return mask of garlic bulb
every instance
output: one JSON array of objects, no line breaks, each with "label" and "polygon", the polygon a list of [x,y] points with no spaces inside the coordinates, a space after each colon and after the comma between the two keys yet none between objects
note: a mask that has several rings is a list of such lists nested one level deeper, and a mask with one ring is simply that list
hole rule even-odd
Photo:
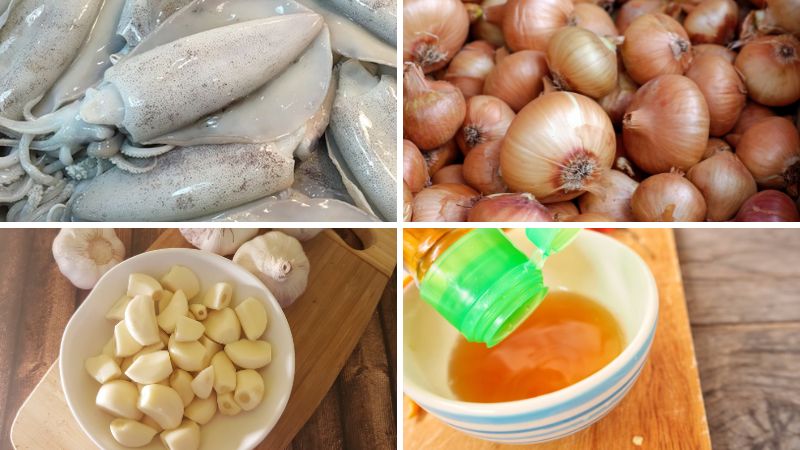
[{"label": "garlic bulb", "polygon": [[196,248],[225,256],[235,253],[241,245],[254,237],[258,232],[258,228],[181,228],[180,231],[186,240]]},{"label": "garlic bulb", "polygon": [[111,228],[79,228],[77,229],[62,229],[53,241],[52,251],[55,260],[62,274],[66,276],[73,285],[82,289],[92,289],[102,275],[124,259],[126,251],[124,245]]},{"label": "garlic bulb", "polygon": [[290,306],[306,289],[310,267],[308,260],[299,241],[293,237],[279,231],[272,231],[246,242],[237,250],[232,261],[240,265],[260,279],[269,289],[284,308]]},{"label": "garlic bulb", "polygon": [[280,231],[293,237],[301,241],[307,241],[315,237],[325,229],[323,228],[282,228],[274,230]]}]

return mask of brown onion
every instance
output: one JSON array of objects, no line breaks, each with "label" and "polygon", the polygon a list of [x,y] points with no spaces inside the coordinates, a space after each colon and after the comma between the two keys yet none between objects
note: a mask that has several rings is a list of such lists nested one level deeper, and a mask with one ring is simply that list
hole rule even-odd
[{"label": "brown onion", "polygon": [[737,55],[735,51],[723,46],[715,44],[700,44],[698,45],[693,45],[692,50],[695,58],[708,54],[720,56],[722,57],[732,64],[733,64]]},{"label": "brown onion", "polygon": [[720,56],[706,55],[695,58],[685,75],[695,82],[705,98],[708,107],[710,120],[709,130],[710,136],[722,136],[729,132],[735,125],[746,101],[746,90],[743,81],[733,65]]},{"label": "brown onion", "polygon": [[742,204],[757,192],[756,183],[751,174],[737,156],[730,152],[721,151],[692,167],[687,174],[687,179],[693,183],[701,192],[706,202],[707,208],[707,219],[713,221],[726,221],[732,218],[739,210]]},{"label": "brown onion", "polygon": [[481,17],[478,21],[471,25],[471,29],[472,35],[476,37],[477,39],[485,41],[496,47],[501,47],[505,45],[505,43],[501,27],[487,21],[485,17]]},{"label": "brown onion", "polygon": [[689,181],[681,175],[676,173],[662,173],[650,177],[641,182],[632,197],[631,203],[634,216],[640,221],[653,222],[668,222],[701,221],[705,220],[707,211],[706,204],[701,192]]},{"label": "brown onion", "polygon": [[418,66],[407,63],[404,75],[404,100],[403,105],[404,135],[423,150],[433,149],[443,145],[454,136],[463,122],[466,111],[466,103],[460,90],[449,83],[444,81],[431,81],[427,80]]},{"label": "brown onion", "polygon": [[461,164],[453,164],[445,167],[436,172],[436,173],[431,180],[434,185],[449,183],[454,184],[466,184],[462,173],[463,167]]},{"label": "brown onion", "polygon": [[733,146],[736,147],[742,134],[754,124],[765,118],[775,116],[775,114],[770,108],[748,101],[742,111],[733,130],[729,134],[725,136],[725,140]]},{"label": "brown onion", "polygon": [[786,106],[800,99],[800,41],[792,35],[780,35],[778,36],[766,36],[755,39],[744,46],[737,57],[735,63],[736,68],[743,74],[749,95],[755,101],[768,106]]},{"label": "brown onion", "polygon": [[684,20],[683,25],[690,39],[693,44],[701,44],[705,43],[726,45],[733,39],[738,21],[738,5],[732,0],[705,0],[693,8]]},{"label": "brown onion", "polygon": [[563,201],[561,202],[551,203],[546,206],[553,217],[554,221],[561,222],[569,221],[573,217],[578,216],[580,213],[577,206],[571,201]]},{"label": "brown onion", "polygon": [[630,105],[623,120],[623,137],[625,147],[630,158],[639,168],[649,173],[667,172],[674,168],[687,170],[701,159],[706,147],[709,129],[709,113],[703,95],[695,83],[688,78],[678,75],[662,75],[650,81],[640,88]]},{"label": "brown onion", "polygon": [[403,179],[412,193],[418,192],[424,188],[430,182],[427,165],[424,157],[417,147],[410,140],[403,140]]},{"label": "brown onion", "polygon": [[646,14],[633,21],[625,32],[625,38],[620,48],[624,64],[630,77],[640,85],[660,75],[669,74],[683,74],[689,66],[691,59],[691,45],[688,36],[682,26],[675,20],[664,14]]},{"label": "brown onion", "polygon": [[452,140],[440,147],[423,153],[428,167],[428,173],[432,176],[440,169],[455,162],[460,154],[454,140]]},{"label": "brown onion", "polygon": [[479,95],[471,98],[467,103],[466,114],[463,125],[457,134],[456,139],[463,153],[468,154],[471,150],[492,144],[502,139],[515,116],[514,111],[504,102],[498,98],[486,95]]},{"label": "brown onion", "polygon": [[425,73],[433,72],[445,66],[455,55],[465,42],[469,29],[469,20],[466,8],[460,0],[403,0],[403,40],[404,50],[403,57],[405,62],[412,62],[422,67]]},{"label": "brown onion", "polygon": [[412,201],[413,203],[413,194],[410,190],[407,184],[404,181],[403,186],[403,220],[407,222],[411,221],[413,216],[412,211],[413,213]]},{"label": "brown onion", "polygon": [[616,36],[619,34],[615,25],[608,12],[601,7],[591,3],[575,3],[573,14],[570,19],[570,25],[578,26],[593,32],[599,36]]},{"label": "brown onion", "polygon": [[572,199],[588,191],[598,192],[602,189],[600,182],[603,173],[611,167],[616,147],[613,127],[607,115],[596,102],[579,94],[564,92],[556,92],[538,97],[522,110],[513,121],[503,142],[501,153],[501,174],[512,191],[531,193],[544,204]]},{"label": "brown onion", "polygon": [[631,198],[639,183],[620,171],[615,170],[611,170],[606,173],[604,180],[605,184],[605,188],[602,194],[597,194],[589,192],[578,198],[581,213],[597,213],[606,215],[616,221],[630,222],[635,220],[631,206]]},{"label": "brown onion", "polygon": [[476,148],[469,153],[464,160],[463,173],[466,183],[480,192],[485,195],[488,194],[501,193],[507,191],[507,186],[499,174],[501,142],[502,141],[498,140]]},{"label": "brown onion", "polygon": [[487,76],[494,67],[494,48],[488,43],[484,41],[474,41],[465,45],[455,56],[448,67],[443,79],[449,82],[461,90],[462,93],[467,100],[471,97],[482,93],[485,80]]},{"label": "brown onion", "polygon": [[754,195],[744,203],[734,219],[739,222],[795,222],[800,221],[800,213],[790,197],[781,192],[773,190],[765,190]]},{"label": "brown onion", "polygon": [[477,202],[469,212],[468,221],[473,222],[552,222],[553,220],[549,211],[530,194],[526,193],[518,193],[514,194],[497,194],[486,197]]},{"label": "brown onion", "polygon": [[791,33],[800,36],[800,0],[766,0],[766,9],[752,13],[755,17],[755,25],[758,30],[764,34],[787,33]]},{"label": "brown onion", "polygon": [[609,94],[617,85],[617,60],[615,47],[606,39],[597,35],[593,32],[579,27],[564,27],[552,35],[547,48],[547,61],[551,71],[552,79],[557,88],[577,92],[595,98],[599,98]]},{"label": "brown onion", "polygon": [[639,86],[622,70],[619,74],[616,87],[608,94],[597,101],[609,116],[612,122],[616,125],[620,124],[628,107],[633,99]]},{"label": "brown onion", "polygon": [[759,185],[769,188],[788,189],[791,195],[797,195],[800,181],[800,137],[793,123],[782,117],[769,117],[760,121],[747,130],[742,136],[736,148],[736,154],[752,174]]},{"label": "brown onion", "polygon": [[573,216],[566,220],[568,222],[614,222],[614,219],[604,214],[600,213],[585,213]]},{"label": "brown onion", "polygon": [[[669,6],[671,4],[666,0],[630,0],[623,3],[616,15],[615,24],[619,33],[624,34],[632,22],[641,16],[651,13],[666,13],[672,15],[673,11]],[[679,13],[679,8],[677,8]]]},{"label": "brown onion", "polygon": [[573,11],[573,4],[571,0],[509,0],[506,5],[503,24],[503,30],[506,43],[512,51],[527,50],[537,50],[544,51],[550,38],[554,32],[568,24]]},{"label": "brown onion", "polygon": [[487,76],[484,87],[484,94],[493,96],[501,99],[516,112],[520,110],[541,93],[543,86],[542,79],[549,73],[544,52],[532,51],[520,51],[509,55],[498,61],[496,66]]},{"label": "brown onion", "polygon": [[703,155],[702,160],[708,159],[713,156],[719,152],[731,152],[733,151],[728,143],[720,139],[716,138],[710,138],[707,144],[706,149]]},{"label": "brown onion", "polygon": [[459,184],[439,184],[424,189],[415,196],[412,204],[413,208],[413,219],[417,222],[431,222],[450,221],[461,222],[466,221],[469,210],[481,196],[477,192],[465,185]]}]

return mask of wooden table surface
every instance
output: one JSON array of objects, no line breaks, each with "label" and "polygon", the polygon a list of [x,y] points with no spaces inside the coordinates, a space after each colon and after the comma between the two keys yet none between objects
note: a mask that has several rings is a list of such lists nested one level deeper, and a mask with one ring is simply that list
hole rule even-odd
[{"label": "wooden table surface", "polygon": [[680,229],[675,232],[712,441],[714,449],[731,450],[746,449],[781,450],[800,449],[800,229]]},{"label": "wooden table surface", "polygon": [[[21,229],[2,229],[0,233],[0,259],[3,269],[0,273],[0,434],[0,449],[10,449],[9,430],[17,410],[58,355],[62,332],[72,313],[89,292],[74,288],[60,273],[51,255],[51,242],[58,230],[52,229],[27,230]],[[336,382],[311,418],[286,450],[323,449],[396,449],[396,272],[388,283],[375,314]],[[128,257],[143,252],[163,230],[157,229],[122,229],[117,232],[126,247]],[[353,234],[342,231],[342,237],[351,238]]]}]

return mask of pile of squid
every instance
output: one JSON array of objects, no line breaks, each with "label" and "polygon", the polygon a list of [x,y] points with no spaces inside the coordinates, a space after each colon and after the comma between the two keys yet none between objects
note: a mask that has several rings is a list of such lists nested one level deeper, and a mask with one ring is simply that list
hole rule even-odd
[{"label": "pile of squid", "polygon": [[0,219],[11,221],[337,220],[396,220],[396,5],[394,0],[91,0],[0,0]]},{"label": "pile of squid", "polygon": [[405,0],[403,4],[404,115],[403,173],[405,221],[604,221],[800,221],[800,0]]}]

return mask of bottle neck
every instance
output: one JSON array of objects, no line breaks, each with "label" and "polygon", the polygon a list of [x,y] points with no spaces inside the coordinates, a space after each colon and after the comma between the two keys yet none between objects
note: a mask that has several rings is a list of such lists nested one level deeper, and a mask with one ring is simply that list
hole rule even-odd
[{"label": "bottle neck", "polygon": [[412,228],[404,230],[403,247],[404,268],[414,276],[416,282],[419,283],[439,256],[452,245],[473,229]]}]

